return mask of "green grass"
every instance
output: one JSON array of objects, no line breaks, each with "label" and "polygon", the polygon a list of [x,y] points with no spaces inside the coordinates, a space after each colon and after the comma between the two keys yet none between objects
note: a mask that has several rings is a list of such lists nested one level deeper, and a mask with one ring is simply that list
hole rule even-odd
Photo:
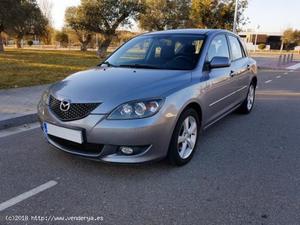
[{"label": "green grass", "polygon": [[72,73],[90,68],[96,65],[100,62],[100,59],[96,57],[96,52],[65,51],[55,50],[42,50],[6,49],[4,53],[0,53],[0,88],[11,88],[28,86],[46,84],[52,83],[63,79]]}]

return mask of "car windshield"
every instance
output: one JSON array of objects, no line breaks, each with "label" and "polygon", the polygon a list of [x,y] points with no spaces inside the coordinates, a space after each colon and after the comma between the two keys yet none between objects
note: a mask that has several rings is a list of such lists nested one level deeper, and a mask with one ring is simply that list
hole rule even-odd
[{"label": "car windshield", "polygon": [[156,69],[179,70],[193,70],[197,64],[203,44],[204,37],[197,35],[171,35],[167,36],[163,35],[146,35],[144,36],[140,36],[133,39],[126,43],[110,56],[104,64],[108,66],[134,68]]}]

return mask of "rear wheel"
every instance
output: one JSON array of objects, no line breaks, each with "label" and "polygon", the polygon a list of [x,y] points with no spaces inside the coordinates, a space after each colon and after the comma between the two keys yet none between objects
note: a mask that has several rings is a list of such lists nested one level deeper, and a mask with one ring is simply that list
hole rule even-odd
[{"label": "rear wheel", "polygon": [[254,83],[252,82],[249,87],[247,96],[246,98],[240,107],[239,110],[241,113],[246,114],[250,113],[254,105],[255,99],[255,90],[256,88]]},{"label": "rear wheel", "polygon": [[190,108],[183,112],[178,121],[175,128],[169,148],[168,157],[169,160],[172,164],[180,166],[188,163],[191,159],[194,153],[197,143],[200,123],[198,114],[194,109]]}]

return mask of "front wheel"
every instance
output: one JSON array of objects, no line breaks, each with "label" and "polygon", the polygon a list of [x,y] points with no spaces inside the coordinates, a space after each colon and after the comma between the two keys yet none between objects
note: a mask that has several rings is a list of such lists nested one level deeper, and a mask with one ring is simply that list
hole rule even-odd
[{"label": "front wheel", "polygon": [[178,166],[182,166],[190,161],[194,153],[197,143],[199,131],[200,124],[199,117],[197,113],[194,109],[191,108],[184,111],[180,117],[176,125],[169,148],[168,157],[169,161],[173,164]]},{"label": "front wheel", "polygon": [[239,110],[241,113],[246,114],[250,113],[254,105],[255,97],[255,88],[256,88],[254,83],[252,82],[249,87],[247,96],[246,98],[240,107]]}]

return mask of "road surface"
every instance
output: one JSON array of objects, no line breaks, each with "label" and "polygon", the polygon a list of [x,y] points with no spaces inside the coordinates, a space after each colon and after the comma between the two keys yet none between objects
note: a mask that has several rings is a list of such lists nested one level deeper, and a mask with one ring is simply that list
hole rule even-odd
[{"label": "road surface", "polygon": [[[39,128],[18,132],[4,133],[0,139],[0,224],[107,224],[116,225],[125,224],[150,225],[157,224],[166,225],[171,224],[194,225],[242,225],[246,224],[295,225],[300,224],[300,72],[260,71],[259,76],[256,104],[251,114],[246,116],[233,113],[214,125],[203,134],[193,159],[188,165],[179,168],[170,166],[164,161],[147,165],[126,166],[105,164],[80,158],[55,150],[46,143]],[[85,217],[94,217],[94,221],[87,222]]]}]

